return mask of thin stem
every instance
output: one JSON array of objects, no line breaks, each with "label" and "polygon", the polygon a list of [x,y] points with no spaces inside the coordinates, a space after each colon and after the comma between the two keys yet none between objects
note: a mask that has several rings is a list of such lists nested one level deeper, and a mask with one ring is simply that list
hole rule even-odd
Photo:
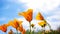
[{"label": "thin stem", "polygon": [[34,34],[34,28],[33,30],[33,34]]},{"label": "thin stem", "polygon": [[49,23],[47,23],[46,19],[45,21],[49,27],[51,31],[52,31],[51,27]]},{"label": "thin stem", "polygon": [[16,34],[18,34],[18,30],[16,28]]},{"label": "thin stem", "polygon": [[30,27],[30,34],[31,34],[31,23],[29,21]]},{"label": "thin stem", "polygon": [[51,27],[49,23],[46,24],[49,26],[49,27],[51,31],[52,31]]},{"label": "thin stem", "polygon": [[6,34],[8,33],[6,32],[5,32]]},{"label": "thin stem", "polygon": [[43,27],[43,32],[41,33],[45,34],[45,27]]}]

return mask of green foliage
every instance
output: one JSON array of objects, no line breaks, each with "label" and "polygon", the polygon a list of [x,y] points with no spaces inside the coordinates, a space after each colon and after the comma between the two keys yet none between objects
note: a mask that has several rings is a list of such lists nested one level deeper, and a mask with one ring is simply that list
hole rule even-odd
[{"label": "green foliage", "polygon": [[[60,34],[60,32],[56,31],[52,31],[47,33],[45,31],[45,34]],[[42,31],[34,32],[36,31],[33,32],[32,30],[32,34],[42,34]],[[29,30],[27,30],[25,34],[29,34]]]}]

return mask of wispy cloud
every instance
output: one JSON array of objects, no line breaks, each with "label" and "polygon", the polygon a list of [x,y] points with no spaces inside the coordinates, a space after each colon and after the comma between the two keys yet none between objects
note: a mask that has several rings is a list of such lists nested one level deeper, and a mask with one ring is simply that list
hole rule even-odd
[{"label": "wispy cloud", "polygon": [[20,0],[21,2],[26,3],[26,5],[28,8],[39,9],[42,11],[46,11],[51,10],[55,8],[60,4],[60,0]]},{"label": "wispy cloud", "polygon": [[[60,1],[60,0],[19,0],[23,3],[27,3],[25,4],[28,8],[32,8],[34,11],[33,10],[34,14],[33,16],[34,18],[36,14],[40,11],[44,17],[48,22],[49,23],[50,23],[53,29],[53,27],[56,28],[57,27],[60,21],[60,15],[59,17],[60,13],[60,9],[59,11],[60,7],[59,9]],[[35,23],[35,22],[34,21],[34,23]],[[57,24],[57,22],[58,22],[58,23]]]},{"label": "wispy cloud", "polygon": [[7,18],[4,17],[0,18],[0,21],[5,21],[6,19]]}]

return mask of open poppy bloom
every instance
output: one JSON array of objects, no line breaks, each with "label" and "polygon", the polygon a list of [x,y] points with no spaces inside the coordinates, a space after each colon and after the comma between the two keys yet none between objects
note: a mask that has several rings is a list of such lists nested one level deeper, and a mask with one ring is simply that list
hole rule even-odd
[{"label": "open poppy bloom", "polygon": [[47,23],[44,21],[42,21],[38,23],[39,26],[44,27],[45,27]]},{"label": "open poppy bloom", "polygon": [[10,21],[8,24],[13,27],[16,28],[18,28],[21,23],[22,25],[22,21],[17,21],[19,20],[14,19],[14,21]]},{"label": "open poppy bloom", "polygon": [[36,20],[44,20],[44,19],[40,12],[38,12],[38,14],[36,16]]},{"label": "open poppy bloom", "polygon": [[7,27],[5,23],[4,25],[0,26],[0,31],[1,29],[4,33],[5,32],[7,31]]},{"label": "open poppy bloom", "polygon": [[31,22],[32,18],[33,10],[32,9],[28,9],[28,11],[26,12],[19,13],[20,16],[24,16],[27,21]]}]

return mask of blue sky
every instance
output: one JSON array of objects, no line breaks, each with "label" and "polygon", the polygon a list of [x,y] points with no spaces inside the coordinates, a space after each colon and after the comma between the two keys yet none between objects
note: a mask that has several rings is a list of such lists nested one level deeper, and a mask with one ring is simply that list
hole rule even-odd
[{"label": "blue sky", "polygon": [[[18,12],[24,11],[25,9],[24,3],[18,3],[14,0],[0,0],[0,25],[8,23],[9,20],[13,20],[14,18],[18,18],[19,16],[18,17]],[[4,34],[4,33],[0,31],[1,33],[0,34]],[[10,30],[10,27],[9,28]],[[11,28],[12,28],[12,27],[11,26]]]},{"label": "blue sky", "polygon": [[[25,22],[28,22],[23,19],[25,18],[20,18],[22,17],[18,16],[18,12],[22,12],[30,8],[32,8],[34,10],[33,12],[33,16],[34,20],[33,18],[32,22],[34,22],[34,24],[35,24],[37,23],[33,21],[37,21],[35,20],[35,17],[39,10],[41,12],[44,17],[52,27],[52,28],[56,29],[55,28],[60,25],[60,0],[0,0],[0,25],[7,23],[8,23],[9,20],[13,20],[15,18],[19,19],[17,20],[21,19]],[[27,23],[25,24],[24,22],[23,24],[25,28],[28,27]],[[9,32],[9,29],[13,29],[16,30],[12,27],[9,27],[8,30]],[[5,34],[1,31],[0,30],[1,33],[0,34]],[[38,26],[37,28],[39,28],[39,26],[38,25],[35,26]],[[27,25],[27,26],[26,27],[26,25]]]},{"label": "blue sky", "polygon": [[[18,16],[18,12],[25,10],[25,7],[23,5],[25,5],[23,3],[19,3],[19,4],[13,1],[3,0],[0,1],[0,19],[1,21],[0,22],[2,22],[2,23],[0,23],[1,24],[7,23],[7,20],[10,20],[10,19],[17,18],[17,17],[20,17]],[[1,19],[2,19],[2,20]],[[4,21],[3,20],[4,20]]]}]

